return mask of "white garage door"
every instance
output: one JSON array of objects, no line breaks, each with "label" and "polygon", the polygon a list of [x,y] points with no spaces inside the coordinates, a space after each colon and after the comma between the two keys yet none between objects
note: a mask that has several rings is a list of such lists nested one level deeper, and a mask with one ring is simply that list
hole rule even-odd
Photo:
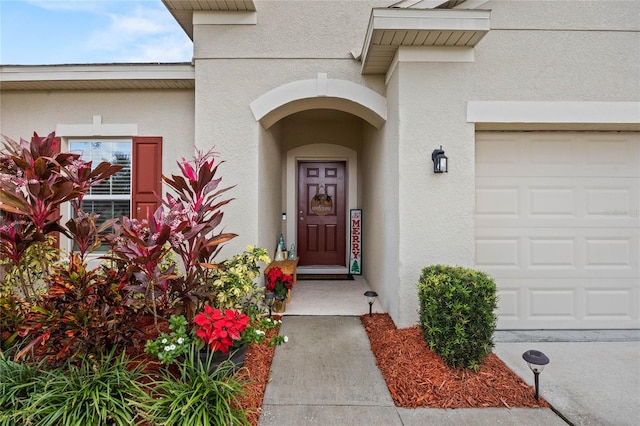
[{"label": "white garage door", "polygon": [[476,134],[476,267],[495,277],[499,291],[499,329],[552,329],[640,328],[640,247],[639,239],[640,217],[640,135],[636,133],[589,133],[547,132],[481,133]]}]

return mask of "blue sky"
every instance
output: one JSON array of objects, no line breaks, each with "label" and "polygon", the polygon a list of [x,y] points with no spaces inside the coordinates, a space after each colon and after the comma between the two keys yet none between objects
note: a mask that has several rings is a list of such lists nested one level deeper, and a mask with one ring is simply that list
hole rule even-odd
[{"label": "blue sky", "polygon": [[173,62],[190,62],[192,57],[192,44],[190,40],[160,0],[0,0],[0,64],[7,65],[110,63]]}]

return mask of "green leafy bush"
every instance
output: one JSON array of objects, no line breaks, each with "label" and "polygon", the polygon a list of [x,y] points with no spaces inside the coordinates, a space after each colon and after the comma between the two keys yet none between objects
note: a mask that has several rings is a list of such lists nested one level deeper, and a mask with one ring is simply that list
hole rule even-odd
[{"label": "green leafy bush", "polygon": [[116,356],[112,352],[96,358],[85,357],[79,364],[66,363],[62,368],[42,369],[42,364],[33,366],[0,359],[0,425],[54,425],[59,426],[74,425],[136,425],[142,423],[142,413],[146,413],[150,398],[147,393],[142,371],[143,365],[132,366],[124,354]]},{"label": "green leafy bush", "polygon": [[496,321],[495,311],[497,304],[496,287],[493,279],[482,272],[465,268],[440,265],[423,268],[418,285],[418,292],[420,304],[419,316],[420,326],[426,342],[451,367],[466,367],[477,371],[482,361],[490,352],[493,346],[492,336],[495,329]]},{"label": "green leafy bush", "polygon": [[212,373],[208,373],[213,359],[213,352],[211,352],[206,363],[193,362],[197,357],[193,353],[185,358],[185,362],[181,363],[178,377],[174,376],[171,372],[164,370],[162,379],[154,381],[152,385],[156,396],[149,410],[150,416],[148,420],[156,425],[167,426],[185,425],[183,426],[200,425],[231,426],[249,425],[246,414],[242,409],[238,398],[243,394],[243,383],[230,371],[234,368],[232,362],[224,362]]},{"label": "green leafy bush", "polygon": [[38,389],[39,382],[37,368],[28,364],[13,362],[0,351],[0,426],[11,426],[19,424],[26,424],[27,410],[30,395]]}]

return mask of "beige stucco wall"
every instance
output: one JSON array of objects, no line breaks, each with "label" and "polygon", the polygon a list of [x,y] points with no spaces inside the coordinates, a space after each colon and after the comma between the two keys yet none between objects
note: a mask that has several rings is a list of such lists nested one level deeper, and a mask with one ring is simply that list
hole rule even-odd
[{"label": "beige stucco wall", "polygon": [[[361,76],[360,63],[353,58],[350,51],[362,46],[371,7],[382,2],[311,1],[305,2],[259,1],[258,6],[258,25],[194,25],[194,57],[196,72],[196,146],[204,146],[213,141],[226,162],[223,169],[225,180],[238,184],[233,193],[235,199],[225,211],[225,221],[229,230],[240,235],[223,250],[223,255],[237,251],[248,244],[258,244],[273,250],[273,236],[285,229],[273,218],[280,217],[286,202],[281,196],[266,197],[258,193],[261,185],[265,184],[286,188],[286,178],[274,180],[274,168],[281,170],[286,151],[305,141],[298,137],[276,137],[273,127],[265,131],[256,121],[248,105],[266,93],[287,83],[317,78],[318,73],[327,73],[329,79],[346,80],[360,84],[380,93],[384,93],[384,79],[380,76]],[[310,130],[306,132],[319,140],[331,139],[329,128],[320,133]],[[268,164],[258,158],[259,153],[273,159],[280,154],[281,159]],[[262,230],[262,223],[268,223],[276,229]],[[354,141],[360,137],[352,138],[343,134],[342,138]]]},{"label": "beige stucco wall", "polygon": [[[279,142],[281,135],[281,126],[279,122],[268,131],[260,127],[259,156],[259,167],[258,174],[260,178],[258,184],[259,191],[258,196],[259,203],[258,208],[258,226],[259,232],[256,239],[251,243],[268,249],[272,257],[274,253],[278,235],[285,232],[281,216],[282,211],[274,207],[283,203],[286,188],[279,182],[286,182],[283,177],[284,169],[282,150]],[[245,240],[250,239],[245,235]]]},{"label": "beige stucco wall", "polygon": [[138,124],[138,136],[163,136],[163,173],[167,174],[180,172],[175,161],[183,157],[189,158],[193,157],[194,121],[194,91],[170,91],[92,91],[0,92],[0,133],[16,140],[21,138],[29,139],[35,130],[41,136],[56,130],[56,125],[61,124],[82,125],[91,124],[94,116],[102,116],[102,124]]},{"label": "beige stucco wall", "polygon": [[[475,259],[474,246],[475,130],[473,124],[465,122],[467,101],[520,100],[539,101],[638,101],[640,97],[640,51],[630,46],[638,46],[640,39],[637,32],[616,30],[631,27],[629,1],[619,7],[607,7],[608,13],[617,15],[619,20],[608,18],[605,24],[593,20],[605,6],[596,2],[577,2],[553,2],[497,2],[492,17],[492,29],[476,48],[474,63],[399,63],[394,76],[400,81],[399,100],[400,110],[399,163],[400,259],[399,314],[393,317],[400,326],[415,323],[418,303],[415,293],[415,284],[423,266],[438,263],[456,264],[473,267]],[[444,175],[432,174],[431,151],[442,145],[449,159],[449,173]],[[553,30],[526,31],[521,28],[542,28],[550,22]],[[579,31],[595,25],[600,31]]]},{"label": "beige stucco wall", "polygon": [[[229,228],[240,223],[247,240],[258,234],[261,244],[271,244],[274,232],[261,229],[267,223],[277,231],[283,228],[277,217],[287,203],[286,195],[276,195],[273,189],[264,188],[270,197],[257,194],[266,181],[287,182],[268,167],[282,167],[286,151],[303,143],[317,143],[331,136],[331,128],[318,128],[312,118],[302,116],[278,129],[262,130],[250,114],[248,104],[273,89],[295,81],[314,79],[318,73],[327,73],[329,79],[341,79],[363,85],[387,97],[387,121],[380,131],[362,122],[363,133],[357,148],[359,161],[358,206],[364,209],[364,274],[372,288],[381,294],[380,301],[400,327],[414,323],[417,318],[416,284],[422,267],[434,263],[474,265],[474,201],[475,127],[465,119],[469,100],[622,101],[637,100],[640,94],[638,72],[638,38],[635,2],[491,2],[484,7],[492,9],[491,30],[475,49],[475,63],[400,62],[385,87],[383,76],[361,76],[360,65],[348,52],[361,49],[372,6],[389,6],[388,2],[316,1],[294,2],[285,1],[257,2],[258,25],[197,25],[194,30],[197,90],[196,97],[197,145],[213,136],[227,163],[225,178],[238,184],[234,205],[229,208]],[[451,161],[448,175],[432,174],[431,152],[442,144]],[[307,141],[295,135],[305,133]]]},{"label": "beige stucco wall", "polygon": [[400,294],[400,268],[403,261],[400,256],[399,180],[400,172],[399,152],[398,148],[400,127],[398,98],[399,85],[398,76],[392,76],[387,87],[387,122],[379,132],[370,126],[365,126],[365,139],[360,167],[362,171],[363,217],[363,263],[364,275],[371,288],[379,294],[379,302],[384,310],[390,314],[397,322],[401,315]]}]

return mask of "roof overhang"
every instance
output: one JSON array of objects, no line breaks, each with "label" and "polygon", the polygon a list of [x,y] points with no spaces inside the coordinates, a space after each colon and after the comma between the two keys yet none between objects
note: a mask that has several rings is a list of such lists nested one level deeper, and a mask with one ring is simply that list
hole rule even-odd
[{"label": "roof overhang", "polygon": [[0,91],[16,90],[109,90],[128,89],[132,90],[141,89],[193,89],[195,85],[195,72],[192,64],[180,63],[174,64],[117,64],[99,65],[93,64],[83,65],[13,66],[0,66]]},{"label": "roof overhang", "polygon": [[420,46],[474,47],[490,30],[490,10],[444,9],[379,8],[373,8],[362,52],[362,74],[386,74],[399,46]]},{"label": "roof overhang", "polygon": [[162,2],[167,8],[190,38],[193,40],[193,16],[194,12],[199,11],[226,12],[252,12],[257,10],[253,0],[162,0]]}]

